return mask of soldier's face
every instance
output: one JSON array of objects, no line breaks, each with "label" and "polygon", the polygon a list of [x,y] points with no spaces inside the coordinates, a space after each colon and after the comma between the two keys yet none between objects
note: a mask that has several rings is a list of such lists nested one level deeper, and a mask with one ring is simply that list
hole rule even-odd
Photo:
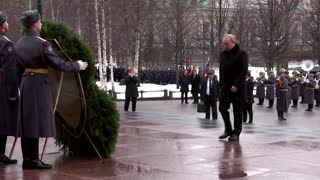
[{"label": "soldier's face", "polygon": [[33,25],[36,30],[41,31],[42,25],[41,20],[40,20],[35,23],[33,24],[35,25]]},{"label": "soldier's face", "polygon": [[6,21],[2,24],[1,29],[5,32],[9,31],[9,25],[7,21]]}]

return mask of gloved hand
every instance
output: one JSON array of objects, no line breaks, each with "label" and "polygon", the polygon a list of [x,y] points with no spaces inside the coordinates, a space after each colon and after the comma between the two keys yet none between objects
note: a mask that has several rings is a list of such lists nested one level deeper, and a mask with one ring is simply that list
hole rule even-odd
[{"label": "gloved hand", "polygon": [[88,63],[81,60],[78,60],[77,63],[79,64],[80,70],[85,70],[87,68],[88,64]]}]

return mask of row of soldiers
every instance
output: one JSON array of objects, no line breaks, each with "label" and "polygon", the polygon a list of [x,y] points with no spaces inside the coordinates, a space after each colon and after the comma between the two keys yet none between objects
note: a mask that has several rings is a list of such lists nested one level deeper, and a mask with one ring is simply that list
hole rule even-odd
[{"label": "row of soldiers", "polygon": [[[299,98],[301,97],[301,103],[308,104],[308,107],[306,111],[313,111],[314,102],[316,107],[320,107],[320,91],[319,87],[320,83],[319,81],[320,77],[320,72],[313,74],[308,74],[295,70],[292,72],[292,76],[290,76],[288,71],[285,71],[285,77],[288,82],[288,86],[287,101],[288,107],[292,103],[292,108],[297,108]],[[276,98],[275,92],[277,80],[278,80],[273,71],[269,71],[267,79],[264,72],[260,72],[258,77],[256,79],[255,83],[257,88],[256,91],[256,95],[260,102],[256,105],[263,105],[265,99],[269,100],[269,106],[266,108],[271,108],[273,107],[275,96]]]},{"label": "row of soldiers", "polygon": [[[175,84],[176,82],[176,67],[174,66],[153,66],[149,67],[146,67],[139,70],[139,75],[140,83],[147,83],[163,85],[171,84]],[[127,73],[127,68],[122,66],[116,66],[113,68],[114,80],[115,82],[119,82],[127,76],[128,72]],[[111,79],[111,72],[110,67],[107,67],[107,71],[106,76],[108,83]],[[189,74],[191,72],[191,68],[187,69],[183,68],[179,68],[179,76],[183,75],[183,70],[188,70]],[[96,79],[99,79],[99,72],[97,67],[96,72]]]}]

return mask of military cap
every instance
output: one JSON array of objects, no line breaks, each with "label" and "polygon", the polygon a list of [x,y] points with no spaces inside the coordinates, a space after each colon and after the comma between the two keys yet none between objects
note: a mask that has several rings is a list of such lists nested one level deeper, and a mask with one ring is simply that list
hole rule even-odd
[{"label": "military cap", "polygon": [[281,68],[279,72],[280,73],[285,73],[286,71],[286,69],[282,68]]},{"label": "military cap", "polygon": [[39,12],[36,10],[30,10],[23,12],[21,16],[20,15],[20,20],[23,26],[27,28],[30,28],[35,22],[39,21],[41,17],[40,16]]},{"label": "military cap", "polygon": [[0,11],[0,25],[4,24],[3,23],[7,21],[7,17],[4,13]]}]

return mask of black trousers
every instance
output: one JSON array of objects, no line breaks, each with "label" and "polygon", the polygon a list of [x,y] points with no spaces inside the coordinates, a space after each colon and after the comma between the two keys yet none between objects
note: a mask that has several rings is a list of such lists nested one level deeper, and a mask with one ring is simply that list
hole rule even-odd
[{"label": "black trousers", "polygon": [[212,111],[212,117],[213,119],[217,119],[218,115],[217,106],[217,100],[212,98],[211,96],[205,95],[205,102],[204,102],[206,106],[206,113],[205,118],[210,119],[210,108]]},{"label": "black trousers", "polygon": [[243,109],[243,122],[246,122],[247,120],[247,114],[249,114],[249,122],[252,123],[253,121],[253,114],[252,103],[245,103]]},{"label": "black trousers", "polygon": [[137,97],[126,97],[125,102],[124,111],[128,111],[129,106],[131,99],[132,101],[132,111],[135,111],[136,109],[136,107]]},{"label": "black trousers", "polygon": [[182,104],[184,100],[186,104],[188,101],[188,92],[181,92],[181,102]]},{"label": "black trousers", "polygon": [[7,138],[7,136],[0,136],[0,155],[4,155],[5,153]]},{"label": "black trousers", "polygon": [[262,105],[264,102],[264,98],[259,98],[259,102],[258,105]]},{"label": "black trousers", "polygon": [[37,138],[21,138],[21,145],[23,157],[24,160],[38,160],[39,158],[39,139]]},{"label": "black trousers", "polygon": [[199,103],[199,97],[198,93],[192,93],[193,98],[194,102],[195,103]]},{"label": "black trousers", "polygon": [[[225,126],[225,132],[229,134],[233,133],[233,134],[238,136],[241,134],[242,128],[242,122],[243,102],[242,104],[239,100],[233,99],[230,101],[220,101],[219,108],[219,110],[223,118]],[[234,123],[234,130],[232,130],[232,126],[230,120],[230,115],[228,109],[229,111],[230,107],[231,103],[233,105]]]}]

